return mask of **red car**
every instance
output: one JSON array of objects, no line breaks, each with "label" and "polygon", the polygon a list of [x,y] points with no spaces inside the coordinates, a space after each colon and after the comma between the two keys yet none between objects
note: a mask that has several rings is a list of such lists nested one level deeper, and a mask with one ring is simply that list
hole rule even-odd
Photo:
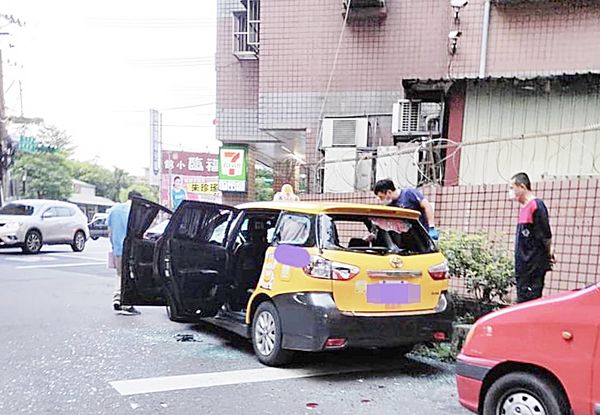
[{"label": "red car", "polygon": [[582,290],[570,292],[510,307],[481,318],[473,327],[469,333],[457,362],[456,375],[460,403],[469,410],[485,415],[600,415],[600,284]]}]

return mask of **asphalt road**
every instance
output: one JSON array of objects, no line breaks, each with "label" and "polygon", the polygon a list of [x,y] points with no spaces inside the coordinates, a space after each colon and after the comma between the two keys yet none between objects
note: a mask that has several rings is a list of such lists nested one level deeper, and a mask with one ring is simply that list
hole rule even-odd
[{"label": "asphalt road", "polygon": [[[45,247],[40,255],[32,256],[24,255],[18,250],[0,250],[0,414],[187,414],[191,413],[220,414],[442,414],[449,415],[468,414],[458,404],[452,366],[413,357],[390,359],[364,351],[302,355],[291,369],[268,369],[255,360],[250,343],[224,331],[207,325],[198,326],[169,322],[163,308],[141,307],[142,314],[138,316],[116,315],[112,310],[111,297],[114,281],[113,271],[106,268],[107,240],[89,241],[84,253],[73,253],[69,247]],[[188,341],[177,341],[180,334],[188,334]]]}]

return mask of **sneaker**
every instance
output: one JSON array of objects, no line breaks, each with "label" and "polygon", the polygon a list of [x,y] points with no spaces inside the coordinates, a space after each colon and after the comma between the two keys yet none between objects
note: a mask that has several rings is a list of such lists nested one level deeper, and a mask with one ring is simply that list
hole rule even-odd
[{"label": "sneaker", "polygon": [[124,315],[139,315],[142,313],[136,309],[132,306],[128,307],[122,307],[119,313],[119,314]]},{"label": "sneaker", "polygon": [[115,303],[114,301],[113,306],[114,311],[121,311],[121,307],[120,303],[116,302]]}]

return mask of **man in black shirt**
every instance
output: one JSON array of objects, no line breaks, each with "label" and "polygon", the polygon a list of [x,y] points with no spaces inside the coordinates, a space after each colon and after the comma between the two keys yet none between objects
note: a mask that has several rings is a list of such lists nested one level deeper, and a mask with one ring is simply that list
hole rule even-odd
[{"label": "man in black shirt", "polygon": [[554,261],[551,245],[552,235],[548,217],[548,211],[543,201],[535,196],[532,192],[530,179],[526,173],[518,173],[511,178],[510,198],[520,202],[520,208],[515,241],[515,270],[517,290],[517,302],[520,303],[542,297],[545,275],[551,269]]}]

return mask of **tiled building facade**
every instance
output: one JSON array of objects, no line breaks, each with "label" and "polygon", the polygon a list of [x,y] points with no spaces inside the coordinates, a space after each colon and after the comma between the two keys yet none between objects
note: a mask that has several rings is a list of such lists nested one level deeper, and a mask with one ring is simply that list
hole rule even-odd
[{"label": "tiled building facade", "polygon": [[[395,145],[391,130],[392,105],[400,99],[425,93],[430,100],[432,88],[447,107],[442,135],[460,143],[464,129],[467,92],[475,80],[536,78],[600,72],[600,7],[594,2],[579,0],[566,1],[496,0],[489,4],[488,46],[483,50],[487,5],[487,0],[472,0],[458,11],[458,19],[449,1],[431,0],[355,0],[350,2],[350,14],[345,22],[344,1],[305,0],[301,2],[286,0],[218,0],[217,95],[217,137],[225,143],[250,143],[256,152],[256,159],[275,168],[276,184],[288,180],[297,185],[301,174],[307,177],[308,192],[319,193],[323,187],[318,182],[320,169],[324,168],[322,148],[322,120],[326,117],[369,117],[369,147]],[[254,47],[255,53],[235,56],[234,28],[238,16],[250,7],[258,7],[260,24],[246,31],[259,31],[259,46]],[[460,184],[460,152],[452,164],[446,167],[446,184]],[[378,19],[362,20],[363,5],[372,6]],[[451,31],[460,32],[453,49]],[[235,199],[253,199],[250,192]]]}]

